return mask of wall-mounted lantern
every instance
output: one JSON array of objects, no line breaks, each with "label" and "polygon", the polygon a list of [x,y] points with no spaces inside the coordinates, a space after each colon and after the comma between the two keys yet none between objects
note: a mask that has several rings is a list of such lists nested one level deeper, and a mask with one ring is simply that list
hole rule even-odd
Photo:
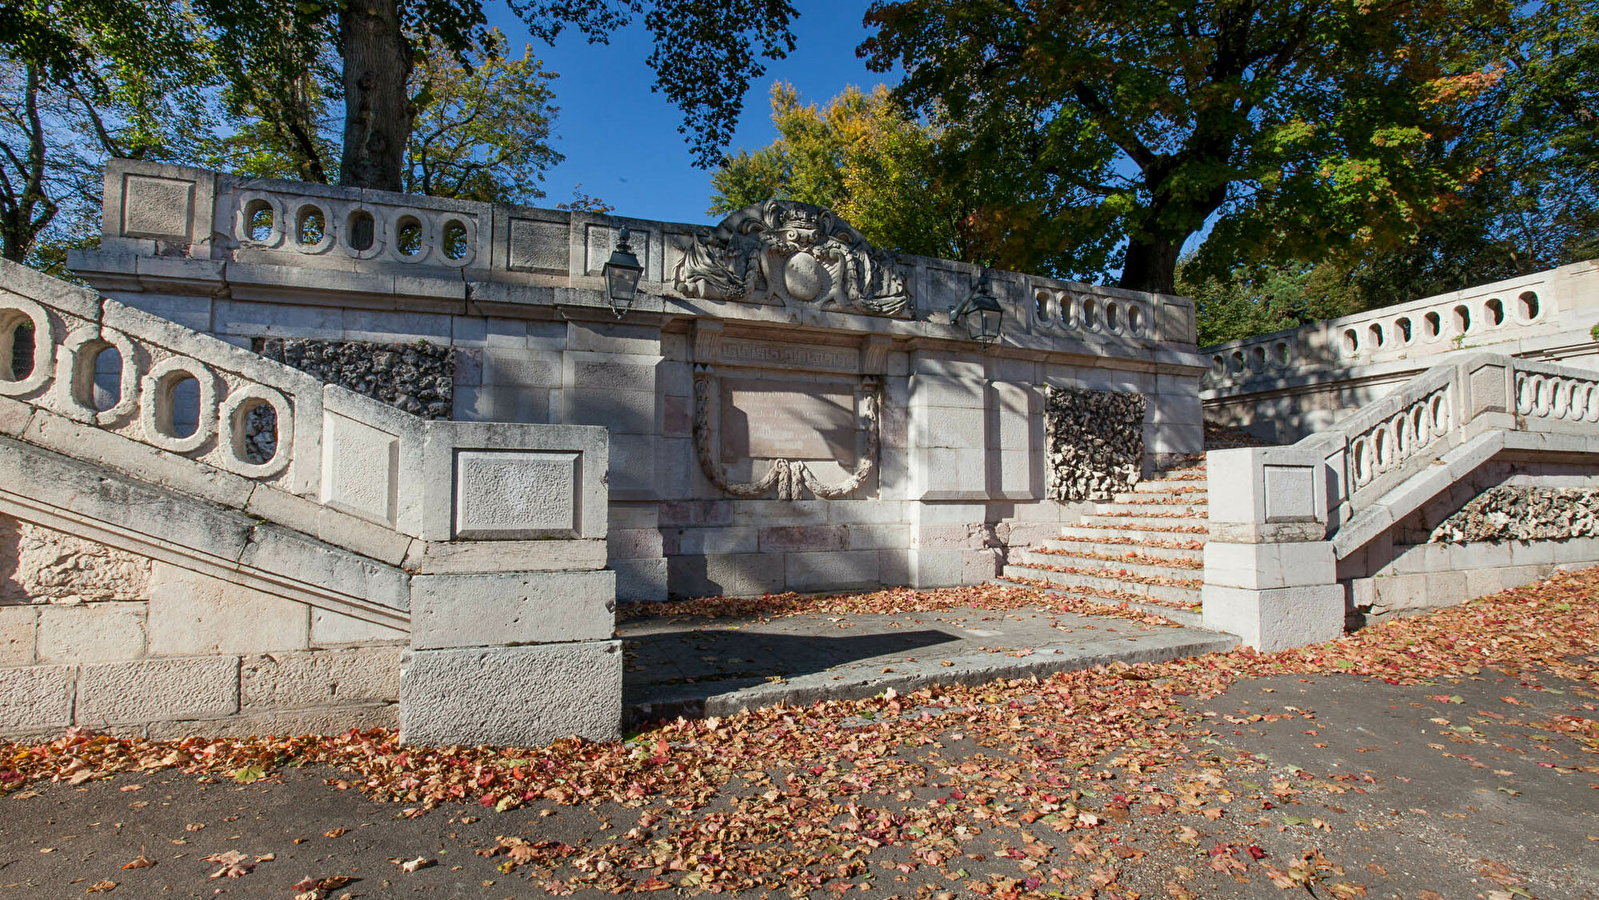
[{"label": "wall-mounted lantern", "polygon": [[618,233],[616,247],[603,268],[608,299],[617,317],[621,317],[634,303],[643,267],[629,245],[631,234],[625,226]]},{"label": "wall-mounted lantern", "polygon": [[963,323],[969,335],[973,340],[983,343],[992,343],[999,337],[1003,318],[1003,310],[993,291],[988,270],[984,268],[968,295],[958,306],[951,306],[949,313],[949,324]]}]

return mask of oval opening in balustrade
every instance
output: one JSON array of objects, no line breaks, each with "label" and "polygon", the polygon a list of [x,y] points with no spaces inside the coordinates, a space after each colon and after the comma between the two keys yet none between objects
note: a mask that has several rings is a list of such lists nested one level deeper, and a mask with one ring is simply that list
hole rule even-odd
[{"label": "oval opening in balustrade", "polygon": [[1406,458],[1413,452],[1413,443],[1410,438],[1410,422],[1408,417],[1401,413],[1393,419],[1390,427],[1394,442],[1395,458],[1400,461]]},{"label": "oval opening in balustrade", "polygon": [[1120,332],[1120,325],[1119,306],[1115,302],[1107,301],[1105,305],[1104,313],[1106,328],[1112,332]]},{"label": "oval opening in balustrade", "polygon": [[423,240],[424,232],[422,224],[419,220],[411,216],[405,216],[398,221],[396,231],[396,248],[400,254],[409,257],[419,256],[425,249]]},{"label": "oval opening in balustrade", "polygon": [[457,220],[450,220],[445,224],[442,234],[442,250],[445,257],[451,260],[459,261],[466,258],[470,251],[467,229],[463,223]]},{"label": "oval opening in balustrade", "polygon": [[1571,395],[1571,382],[1564,380],[1555,381],[1551,401],[1551,415],[1557,418],[1565,418],[1570,405]]},{"label": "oval opening in balustrade", "polygon": [[1497,298],[1491,298],[1484,303],[1485,316],[1490,325],[1495,326],[1503,325],[1505,314],[1502,301]]},{"label": "oval opening in balustrade", "polygon": [[1084,297],[1082,301],[1082,316],[1083,326],[1088,329],[1094,329],[1097,325],[1097,304],[1094,298],[1090,297]]},{"label": "oval opening in balustrade", "polygon": [[1144,319],[1144,315],[1140,307],[1134,305],[1130,305],[1127,311],[1127,322],[1129,331],[1133,334],[1141,336],[1143,332]]},{"label": "oval opening in balustrade", "polygon": [[1224,375],[1226,370],[1226,363],[1224,358],[1220,355],[1216,355],[1212,357],[1212,374],[1219,378]]},{"label": "oval opening in balustrade", "polygon": [[1072,327],[1072,296],[1063,292],[1055,296],[1055,310],[1060,326],[1068,328]]},{"label": "oval opening in balustrade", "polygon": [[1359,347],[1359,339],[1355,329],[1346,329],[1343,334],[1342,343],[1342,347],[1344,355],[1349,356],[1354,356],[1358,353]]},{"label": "oval opening in balustrade", "polygon": [[1273,346],[1273,355],[1275,364],[1280,367],[1288,365],[1290,352],[1288,343],[1285,341],[1278,341]]},{"label": "oval opening in balustrade", "polygon": [[35,365],[35,327],[32,320],[26,315],[15,311],[0,312],[0,359],[7,363],[0,372],[6,381],[21,382],[32,376]]},{"label": "oval opening in balustrade", "polygon": [[1444,396],[1440,394],[1433,397],[1430,406],[1432,420],[1430,430],[1434,434],[1443,434],[1449,429],[1448,413]]},{"label": "oval opening in balustrade", "polygon": [[1469,309],[1464,305],[1457,305],[1453,310],[1453,316],[1452,320],[1453,332],[1456,336],[1465,334],[1469,331],[1472,323]]},{"label": "oval opening in balustrade", "polygon": [[1380,323],[1372,323],[1368,329],[1368,333],[1373,349],[1382,347],[1385,343],[1385,336],[1382,327]]},{"label": "oval opening in balustrade", "polygon": [[243,404],[235,411],[230,433],[234,436],[234,451],[241,461],[253,465],[262,465],[272,460],[278,452],[278,414],[273,405],[265,400],[253,399]]},{"label": "oval opening in balustrade", "polygon": [[1372,442],[1375,452],[1375,467],[1378,472],[1385,471],[1390,465],[1392,461],[1392,446],[1388,427],[1384,425],[1379,427],[1372,433]]},{"label": "oval opening in balustrade", "polygon": [[1257,345],[1251,349],[1250,355],[1251,369],[1255,372],[1264,372],[1266,361],[1266,351],[1264,345]]},{"label": "oval opening in balustrade", "polygon": [[1230,359],[1230,367],[1233,373],[1240,374],[1245,371],[1245,359],[1241,350],[1232,352]]},{"label": "oval opening in balustrade", "polygon": [[1530,322],[1539,315],[1539,298],[1535,292],[1528,291],[1521,294],[1518,299],[1518,315],[1522,322]]},{"label": "oval opening in balustrade", "polygon": [[364,252],[371,249],[375,243],[376,234],[375,221],[371,213],[364,210],[356,210],[350,214],[347,223],[347,230],[349,246],[357,252]]},{"label": "oval opening in balustrade", "polygon": [[117,347],[106,344],[94,352],[92,378],[89,382],[90,397],[79,397],[79,400],[99,412],[110,410],[117,406],[122,400],[122,373],[124,362],[121,352]]},{"label": "oval opening in balustrade", "polygon": [[1395,320],[1394,325],[1394,329],[1402,345],[1408,345],[1413,339],[1412,325],[1411,320],[1407,317],[1402,317]]},{"label": "oval opening in balustrade", "polygon": [[1046,324],[1051,321],[1050,302],[1050,296],[1049,292],[1040,290],[1035,293],[1035,321],[1041,324]]},{"label": "oval opening in balustrade", "polygon": [[261,198],[248,203],[245,213],[246,230],[250,240],[263,243],[268,242],[272,239],[275,222],[275,213],[271,203]]},{"label": "oval opening in balustrade", "polygon": [[1428,312],[1423,316],[1425,335],[1428,339],[1437,338],[1441,333],[1441,316],[1436,312]]},{"label": "oval opening in balustrade", "polygon": [[168,437],[182,439],[194,435],[198,429],[200,414],[200,385],[193,376],[182,372],[175,372],[164,379],[155,399],[157,427]]},{"label": "oval opening in balustrade", "polygon": [[1415,447],[1419,448],[1426,445],[1430,439],[1430,433],[1426,406],[1423,404],[1412,409],[1409,416],[1410,420],[1410,429],[1413,435]]},{"label": "oval opening in balustrade", "polygon": [[1351,448],[1351,457],[1353,465],[1354,478],[1357,485],[1363,485],[1371,480],[1370,441],[1364,437],[1355,441]]},{"label": "oval opening in balustrade", "polygon": [[305,206],[300,209],[296,224],[296,242],[302,246],[314,246],[321,243],[325,239],[327,232],[327,224],[322,211],[314,206]]}]

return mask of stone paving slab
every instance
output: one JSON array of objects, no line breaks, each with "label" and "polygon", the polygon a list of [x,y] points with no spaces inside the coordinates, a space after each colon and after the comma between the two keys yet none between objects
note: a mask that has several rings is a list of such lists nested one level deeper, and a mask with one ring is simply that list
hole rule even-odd
[{"label": "stone paving slab", "polygon": [[1081,669],[1114,662],[1150,662],[1231,649],[1238,643],[1236,637],[1191,627],[1147,625],[1128,619],[1042,610],[993,611],[961,607],[942,612],[856,615],[812,614],[777,618],[668,616],[633,619],[617,627],[624,644],[624,728],[663,718],[724,716],[753,707],[872,697],[891,688],[902,693],[934,684],[975,683]]}]

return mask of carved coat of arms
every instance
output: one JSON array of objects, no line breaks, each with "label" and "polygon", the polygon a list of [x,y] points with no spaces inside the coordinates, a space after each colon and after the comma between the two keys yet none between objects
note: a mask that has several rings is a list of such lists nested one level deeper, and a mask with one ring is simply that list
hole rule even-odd
[{"label": "carved coat of arms", "polygon": [[713,233],[690,244],[674,270],[674,288],[684,296],[705,299],[787,303],[794,301],[822,306],[834,305],[848,311],[883,316],[902,315],[910,299],[903,278],[895,272],[886,254],[872,247],[859,232],[828,210],[808,204],[772,200],[752,206],[728,216]]}]

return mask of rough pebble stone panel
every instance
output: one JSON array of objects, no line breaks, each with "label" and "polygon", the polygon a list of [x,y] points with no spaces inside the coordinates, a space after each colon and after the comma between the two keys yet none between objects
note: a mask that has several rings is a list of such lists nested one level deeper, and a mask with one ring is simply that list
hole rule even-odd
[{"label": "rough pebble stone panel", "polygon": [[454,348],[421,342],[403,344],[267,338],[256,340],[256,351],[266,358],[300,369],[326,383],[340,386],[427,419],[449,419],[452,412],[456,361]]},{"label": "rough pebble stone panel", "polygon": [[76,724],[89,727],[135,724],[225,716],[239,712],[239,659],[233,656],[212,656],[102,664],[84,666],[79,677],[75,718]]},{"label": "rough pebble stone panel", "polygon": [[1599,536],[1599,491],[1594,490],[1511,486],[1499,486],[1486,491],[1470,501],[1434,529],[1429,540],[1434,543],[1460,543],[1559,540]]},{"label": "rough pebble stone panel", "polygon": [[1141,477],[1144,448],[1145,396],[1136,393],[1095,391],[1051,387],[1048,394],[1045,415],[1049,452],[1049,498],[1061,501],[1108,500],[1117,493],[1129,490]]}]

